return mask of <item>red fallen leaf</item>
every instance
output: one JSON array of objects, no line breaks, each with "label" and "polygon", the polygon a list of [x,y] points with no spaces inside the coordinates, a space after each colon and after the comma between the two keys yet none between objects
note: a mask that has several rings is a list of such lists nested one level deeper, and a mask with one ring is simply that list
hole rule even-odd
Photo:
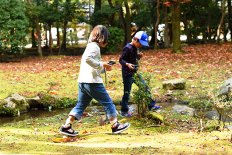
[{"label": "red fallen leaf", "polygon": [[86,130],[82,132],[82,134],[86,134],[90,133]]},{"label": "red fallen leaf", "polygon": [[55,91],[51,91],[48,93],[55,95],[57,95],[59,93]]},{"label": "red fallen leaf", "polygon": [[168,1],[163,3],[166,7],[170,7],[172,3]]},{"label": "red fallen leaf", "polygon": [[55,143],[69,142],[73,142],[77,140],[77,138],[75,137],[65,137],[63,138],[54,138],[51,140]]}]

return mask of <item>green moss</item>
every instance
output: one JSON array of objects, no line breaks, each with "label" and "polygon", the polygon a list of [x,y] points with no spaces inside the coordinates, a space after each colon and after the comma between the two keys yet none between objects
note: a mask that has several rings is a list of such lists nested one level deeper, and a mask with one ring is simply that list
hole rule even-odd
[{"label": "green moss", "polygon": [[164,118],[161,114],[154,112],[150,112],[146,114],[147,118],[151,119],[153,121],[158,124],[160,124],[164,122]]},{"label": "green moss", "polygon": [[207,121],[207,122],[204,128],[205,131],[214,131],[219,129],[220,128],[219,125],[218,120],[211,120]]},{"label": "green moss", "polygon": [[14,109],[4,106],[6,105],[6,101],[2,100],[0,100],[0,116],[16,116],[18,113],[19,109],[16,108]]}]

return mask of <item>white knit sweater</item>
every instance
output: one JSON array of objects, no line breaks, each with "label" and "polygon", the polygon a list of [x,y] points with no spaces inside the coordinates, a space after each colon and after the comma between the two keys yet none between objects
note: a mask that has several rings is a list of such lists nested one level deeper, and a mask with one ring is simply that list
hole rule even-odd
[{"label": "white knit sweater", "polygon": [[88,43],[86,48],[82,56],[81,62],[79,75],[78,82],[81,83],[103,83],[103,81],[100,74],[104,71],[103,64],[101,61],[101,57],[100,48],[96,42],[90,42],[92,43]]}]

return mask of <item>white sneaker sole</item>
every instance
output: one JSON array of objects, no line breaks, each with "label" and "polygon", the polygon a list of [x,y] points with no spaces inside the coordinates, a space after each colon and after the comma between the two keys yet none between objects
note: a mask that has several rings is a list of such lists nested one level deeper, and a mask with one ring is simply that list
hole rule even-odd
[{"label": "white sneaker sole", "polygon": [[79,133],[74,134],[70,134],[65,132],[60,131],[61,134],[72,137],[76,137],[78,134]]},{"label": "white sneaker sole", "polygon": [[113,134],[117,134],[122,132],[126,130],[130,127],[130,123],[127,124],[129,125],[125,128],[121,130],[114,132],[111,133]]}]

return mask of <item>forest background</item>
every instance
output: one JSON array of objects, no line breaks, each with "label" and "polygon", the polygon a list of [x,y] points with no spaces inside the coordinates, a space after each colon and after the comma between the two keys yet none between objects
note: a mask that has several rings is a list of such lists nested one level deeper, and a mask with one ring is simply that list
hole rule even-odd
[{"label": "forest background", "polygon": [[[154,95],[164,107],[164,112],[160,113],[163,118],[161,124],[144,117],[135,117],[128,120],[133,124],[126,135],[112,136],[108,132],[109,126],[100,126],[94,117],[86,117],[86,123],[75,124],[75,128],[79,128],[81,134],[77,142],[58,145],[53,143],[51,139],[57,136],[58,128],[67,116],[67,112],[63,108],[63,114],[41,117],[32,117],[16,122],[7,117],[6,123],[4,122],[5,118],[1,117],[0,140],[0,153],[63,154],[78,153],[82,154],[109,153],[149,154],[153,153],[184,154],[221,154],[231,154],[231,131],[226,128],[229,124],[220,119],[207,126],[209,121],[203,122],[203,131],[198,119],[203,120],[206,110],[215,107],[215,103],[226,103],[221,100],[217,100],[211,93],[218,90],[223,82],[231,77],[231,55],[232,51],[231,40],[232,25],[231,0],[96,0],[0,0],[0,7],[0,99],[2,100],[14,93],[18,93],[26,97],[33,97],[44,91],[49,96],[57,96],[62,99],[62,107],[72,107],[75,103],[77,94],[76,83],[79,68],[80,56],[84,50],[89,33],[94,26],[100,24],[106,25],[111,33],[109,43],[106,49],[102,49],[103,60],[107,61],[112,59],[117,61],[123,46],[130,41],[136,31],[143,30],[149,34],[149,49],[142,49],[145,58],[140,62],[142,67],[139,72],[149,73],[148,79]],[[122,94],[122,88],[120,66],[117,62],[112,71],[107,73],[106,87],[117,106]],[[171,94],[173,101],[188,104],[198,110],[202,117],[191,117],[174,113],[170,109],[173,103],[166,103]],[[177,78],[187,78],[186,90],[167,91],[162,89],[162,81]],[[48,99],[45,106],[53,104],[53,100]],[[231,101],[229,99],[227,108],[231,111]],[[114,141],[109,141],[113,136]],[[99,114],[93,114],[98,118]],[[120,118],[123,122],[127,120]],[[84,32],[79,36],[80,31]],[[34,113],[39,115],[39,111]]]},{"label": "forest background", "polygon": [[[37,49],[37,55],[41,56],[45,55],[62,54],[62,52],[67,52],[67,46],[74,48],[78,46],[78,39],[87,39],[92,27],[98,24],[102,24],[108,27],[111,34],[109,45],[105,52],[106,53],[118,52],[126,43],[130,42],[133,35],[136,31],[143,30],[149,34],[150,38],[149,44],[152,49],[172,47],[174,53],[179,53],[183,52],[181,46],[182,41],[187,44],[208,43],[215,43],[231,41],[232,18],[231,7],[231,0],[207,0],[203,1],[197,0],[144,0],[146,1],[138,0],[85,0],[2,0],[0,3],[0,9],[1,13],[0,18],[0,49],[2,62],[4,59],[4,55],[14,54],[18,56],[26,53],[25,46],[29,44],[33,48]],[[86,30],[82,36],[77,36],[80,26]],[[46,51],[41,47],[44,46],[50,50]],[[181,40],[181,35],[184,35],[184,39]],[[79,40],[79,47],[81,42]]]}]

